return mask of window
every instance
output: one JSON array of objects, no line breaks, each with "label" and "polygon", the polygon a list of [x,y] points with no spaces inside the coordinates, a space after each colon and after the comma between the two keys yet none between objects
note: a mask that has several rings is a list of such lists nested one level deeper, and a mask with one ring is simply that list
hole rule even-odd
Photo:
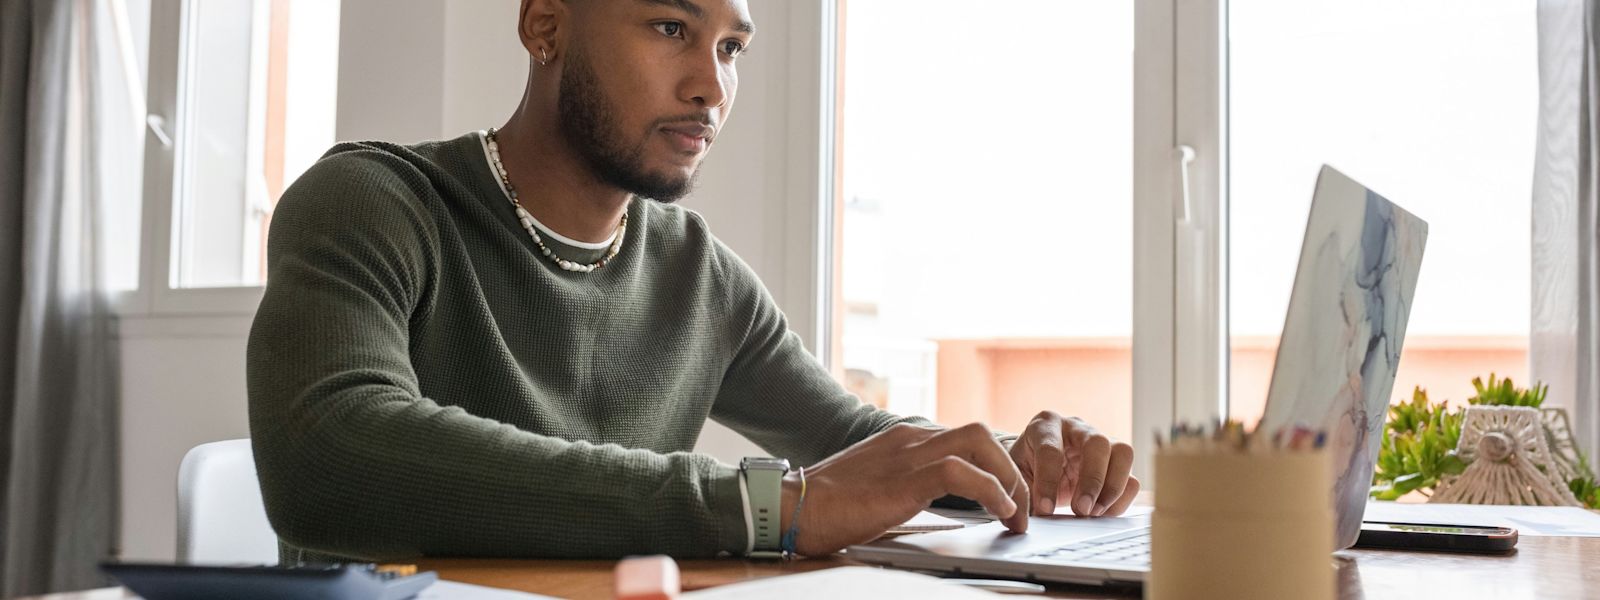
[{"label": "window", "polygon": [[1531,188],[1538,103],[1535,3],[1477,0],[1442,3],[1396,3],[1377,0],[1323,0],[1289,3],[1266,0],[1232,0],[1227,12],[1229,109],[1232,415],[1250,421],[1261,415],[1317,169],[1327,162],[1430,223],[1430,234],[1393,396],[1408,399],[1414,385],[1428,389],[1432,398],[1462,403],[1472,394],[1471,377],[1491,373],[1526,378],[1529,317]]},{"label": "window", "polygon": [[[869,403],[950,425],[982,420],[1000,428],[1018,428],[1042,408],[1082,416],[1123,440],[1132,433],[1132,277],[1133,3],[1122,1],[1003,0],[976,9],[961,0],[874,0],[839,4],[837,111],[838,304],[835,308],[845,385]],[[960,15],[962,36],[927,26],[918,14]]]},{"label": "window", "polygon": [[[1485,0],[1397,5],[1371,0],[1282,4],[1270,0],[1110,2],[1007,0],[975,9],[969,2],[834,1],[822,13],[835,35],[824,76],[823,133],[837,137],[824,166],[821,248],[825,305],[834,329],[825,350],[845,385],[870,403],[952,424],[976,420],[1013,428],[1042,407],[1085,416],[1119,437],[1183,421],[1230,415],[1250,422],[1261,415],[1318,167],[1330,163],[1431,223],[1431,233],[1394,396],[1404,398],[1415,385],[1460,403],[1471,393],[1470,378],[1491,372],[1523,379],[1527,375],[1530,187],[1537,112],[1534,6]],[[927,13],[957,18],[964,33],[955,38],[917,24]]]},{"label": "window", "polygon": [[333,143],[337,74],[337,44],[340,2],[332,0],[152,0],[151,11],[150,140],[146,143],[145,212],[150,221],[144,235],[169,240],[171,245],[149,244],[144,283],[154,297],[155,308],[249,311],[258,290],[237,294],[215,290],[186,295],[182,290],[254,287],[264,283],[266,234],[273,206],[284,189]]}]

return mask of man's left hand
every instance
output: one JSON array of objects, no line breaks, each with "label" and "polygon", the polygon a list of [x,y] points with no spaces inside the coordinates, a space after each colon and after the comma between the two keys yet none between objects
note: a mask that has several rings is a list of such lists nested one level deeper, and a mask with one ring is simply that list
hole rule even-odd
[{"label": "man's left hand", "polygon": [[1119,516],[1127,510],[1140,489],[1140,482],[1130,474],[1134,451],[1129,444],[1112,440],[1077,418],[1065,418],[1051,411],[1044,411],[1033,419],[1012,446],[1010,455],[1030,485],[1032,514],[1052,515],[1059,500],[1070,501],[1073,512],[1081,516]]}]

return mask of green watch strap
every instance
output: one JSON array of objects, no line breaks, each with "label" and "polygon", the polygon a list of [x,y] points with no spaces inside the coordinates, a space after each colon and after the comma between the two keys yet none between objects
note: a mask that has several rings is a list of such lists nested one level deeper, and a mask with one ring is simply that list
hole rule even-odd
[{"label": "green watch strap", "polygon": [[782,479],[789,469],[787,460],[761,457],[749,457],[741,461],[741,469],[745,475],[746,490],[750,501],[752,525],[754,532],[754,544],[750,556],[760,558],[782,557],[781,546],[781,535]]}]

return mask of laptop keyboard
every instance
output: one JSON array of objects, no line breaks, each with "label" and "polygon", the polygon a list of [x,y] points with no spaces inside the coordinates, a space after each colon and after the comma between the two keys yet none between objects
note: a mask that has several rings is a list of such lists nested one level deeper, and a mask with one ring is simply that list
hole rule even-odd
[{"label": "laptop keyboard", "polygon": [[1038,552],[1016,555],[1011,558],[1034,561],[1064,564],[1099,563],[1112,563],[1123,565],[1148,567],[1150,563],[1150,529],[1146,527],[1100,537],[1083,540]]}]

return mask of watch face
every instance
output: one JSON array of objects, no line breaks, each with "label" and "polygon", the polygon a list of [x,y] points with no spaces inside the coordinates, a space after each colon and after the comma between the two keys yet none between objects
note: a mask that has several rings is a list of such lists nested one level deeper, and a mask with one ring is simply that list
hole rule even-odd
[{"label": "watch face", "polygon": [[777,470],[785,472],[789,471],[789,464],[786,459],[763,457],[747,457],[741,460],[741,469],[748,470]]}]

